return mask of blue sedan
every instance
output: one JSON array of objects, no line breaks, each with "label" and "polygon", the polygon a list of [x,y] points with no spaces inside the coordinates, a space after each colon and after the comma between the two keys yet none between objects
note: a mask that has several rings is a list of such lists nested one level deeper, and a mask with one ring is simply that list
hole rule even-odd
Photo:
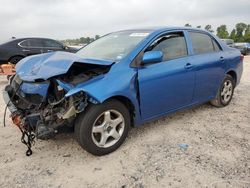
[{"label": "blue sedan", "polygon": [[138,126],[179,110],[184,109],[210,101],[211,104],[217,107],[223,107],[228,105],[232,99],[235,87],[240,83],[243,67],[243,57],[238,50],[228,47],[215,36],[208,32],[198,29],[175,27],[131,30],[120,31],[108,34],[81,49],[75,54],[64,52],[55,52],[27,57],[19,62],[16,67],[16,74],[4,91],[4,98],[11,113],[12,120],[22,131],[23,135],[27,137],[28,141],[35,136],[40,139],[52,138],[61,126],[72,126],[74,130],[76,139],[83,148],[94,155],[104,155],[114,151],[123,143],[131,126]]}]

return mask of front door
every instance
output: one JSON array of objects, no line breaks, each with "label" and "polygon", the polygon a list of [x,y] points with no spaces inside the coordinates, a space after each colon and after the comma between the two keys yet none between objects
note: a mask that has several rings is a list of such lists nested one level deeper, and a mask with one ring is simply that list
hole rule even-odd
[{"label": "front door", "polygon": [[148,65],[148,64],[138,69],[138,77],[140,97],[140,103],[142,118],[145,121],[156,117],[190,104],[192,103],[193,95],[194,91],[195,75],[195,71],[193,66],[191,63],[191,59],[188,55],[188,52],[185,38],[183,32],[177,32],[173,33],[170,33],[160,37],[149,46],[146,51],[162,51],[164,56],[163,58],[163,62]]},{"label": "front door", "polygon": [[39,39],[37,39],[33,38],[35,39],[27,39],[21,42],[20,45],[22,49],[23,54],[25,54],[25,56],[34,55],[44,53],[41,40]]}]

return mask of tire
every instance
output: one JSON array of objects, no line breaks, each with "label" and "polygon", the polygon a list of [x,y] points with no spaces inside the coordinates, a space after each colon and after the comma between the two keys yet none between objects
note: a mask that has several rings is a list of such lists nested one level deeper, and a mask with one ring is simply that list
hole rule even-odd
[{"label": "tire", "polygon": [[19,56],[13,56],[15,57],[11,57],[9,60],[10,63],[13,64],[17,64],[20,60],[24,58],[25,57]]},{"label": "tire", "polygon": [[[213,106],[220,107],[224,107],[228,105],[231,101],[234,93],[235,84],[236,84],[234,79],[230,75],[226,75],[218,91],[217,92],[216,97],[211,101],[210,102]],[[226,87],[227,85],[227,89]]]},{"label": "tire", "polygon": [[[78,115],[75,124],[75,135],[76,139],[83,149],[94,155],[99,156],[105,155],[114,151],[119,148],[121,144],[125,141],[130,127],[130,114],[128,109],[122,103],[117,100],[110,100],[101,104],[93,105],[89,105],[85,111]],[[106,142],[104,141],[106,138]],[[106,136],[111,135],[113,136]]]}]

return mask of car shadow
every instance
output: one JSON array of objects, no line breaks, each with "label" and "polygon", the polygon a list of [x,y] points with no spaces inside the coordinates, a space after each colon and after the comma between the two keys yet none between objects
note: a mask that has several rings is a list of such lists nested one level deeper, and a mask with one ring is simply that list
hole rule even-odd
[{"label": "car shadow", "polygon": [[[194,116],[198,113],[204,110],[210,109],[214,107],[207,103],[199,105],[198,105],[188,109],[178,111],[164,116],[156,120],[145,123],[137,127],[133,127],[130,131],[128,136],[128,140],[138,137],[140,132],[142,132],[145,134],[150,133],[153,129],[157,129],[157,127],[166,126],[166,125],[178,120],[183,120],[187,118],[187,114],[189,118],[190,117]],[[60,142],[67,143],[67,139],[68,140],[74,139],[74,127],[70,127],[64,126],[65,127],[61,127],[58,131],[58,133],[54,139],[51,139],[60,145],[59,141]]]},{"label": "car shadow", "polygon": [[132,138],[132,137],[136,137],[139,135],[138,133],[143,131],[146,135],[149,131],[149,134],[153,129],[157,129],[157,127],[166,126],[171,123],[177,121],[187,119],[187,115],[189,118],[189,119],[197,114],[205,110],[205,111],[214,107],[208,103],[204,103],[190,108],[188,109],[182,110],[168,114],[164,116],[159,118],[159,119],[148,122],[141,125],[132,129],[131,129],[129,137]]}]

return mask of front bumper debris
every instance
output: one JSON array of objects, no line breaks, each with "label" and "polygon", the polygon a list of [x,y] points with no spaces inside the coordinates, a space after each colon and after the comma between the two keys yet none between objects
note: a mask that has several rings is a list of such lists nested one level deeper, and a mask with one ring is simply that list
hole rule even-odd
[{"label": "front bumper debris", "polygon": [[16,113],[18,111],[16,107],[11,100],[9,94],[6,90],[6,88],[9,86],[7,86],[3,92],[3,98],[5,102],[5,103],[7,106],[7,107],[11,113],[12,114]]},{"label": "front bumper debris", "polygon": [[[11,100],[11,98],[9,95],[8,91],[8,87],[7,85],[5,89],[3,92],[3,96],[6,106],[5,112],[4,116],[5,116],[6,116],[6,113],[7,107],[11,113],[11,115],[10,116],[14,124],[18,127],[22,134],[21,138],[21,142],[27,146],[26,156],[30,156],[33,153],[31,149],[32,145],[34,145],[35,139],[35,135],[29,124],[25,125],[24,124],[22,115],[17,108],[13,103]],[[4,122],[5,121],[5,117],[4,118]],[[3,123],[5,124],[5,122]]]}]

